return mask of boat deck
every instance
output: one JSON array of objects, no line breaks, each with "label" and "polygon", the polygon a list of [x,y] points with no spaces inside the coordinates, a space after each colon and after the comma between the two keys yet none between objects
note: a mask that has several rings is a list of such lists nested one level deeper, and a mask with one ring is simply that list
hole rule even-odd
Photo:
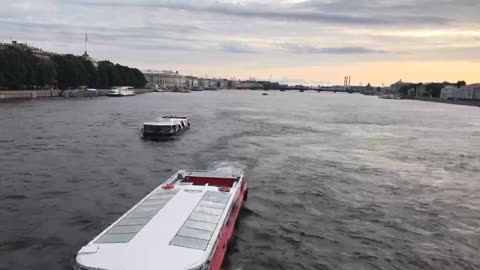
[{"label": "boat deck", "polygon": [[[178,181],[178,175],[174,175],[161,186],[157,188],[78,252],[77,262],[86,269],[137,269],[148,270],[153,269],[189,269],[205,262],[211,254],[235,197],[238,186],[238,179],[231,177],[210,177],[210,186],[202,182],[209,178],[200,173],[185,173],[182,180]],[[218,186],[211,185],[213,182],[220,185],[230,183],[231,187],[230,192],[220,192]],[[176,184],[165,189],[165,185]]]}]

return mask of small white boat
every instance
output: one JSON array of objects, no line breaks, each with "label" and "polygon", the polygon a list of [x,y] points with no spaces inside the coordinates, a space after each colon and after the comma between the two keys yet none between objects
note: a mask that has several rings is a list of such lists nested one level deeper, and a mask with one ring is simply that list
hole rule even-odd
[{"label": "small white boat", "polygon": [[188,117],[170,116],[166,116],[156,119],[155,121],[149,122],[144,123],[143,128],[143,136],[147,138],[163,138],[174,137],[179,135],[185,131],[186,129],[190,128],[190,122]]},{"label": "small white boat", "polygon": [[399,99],[401,98],[397,95],[389,94],[391,95],[383,95],[379,96],[379,98],[384,99]]},{"label": "small white boat", "polygon": [[85,246],[81,248],[76,257],[77,269],[82,270],[100,269],[105,270],[220,270],[227,249],[227,245],[233,234],[236,221],[243,203],[247,199],[248,191],[244,174],[197,171],[181,171],[176,173],[149,194]]},{"label": "small white boat", "polygon": [[120,87],[113,87],[107,94],[107,96],[115,97],[130,96],[134,96],[135,94],[134,88],[129,86],[124,86]]}]

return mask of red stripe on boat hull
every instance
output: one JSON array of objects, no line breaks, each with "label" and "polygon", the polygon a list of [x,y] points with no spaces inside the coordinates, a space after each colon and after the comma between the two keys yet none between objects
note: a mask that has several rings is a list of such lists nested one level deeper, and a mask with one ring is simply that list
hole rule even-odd
[{"label": "red stripe on boat hull", "polygon": [[247,189],[247,185],[244,178],[243,180],[243,187],[242,187],[236,202],[236,208],[232,209],[232,211],[221,233],[220,238],[215,250],[211,262],[210,260],[209,270],[220,270],[224,259],[227,248],[228,243],[232,236],[234,231],[236,221],[238,217],[240,211],[243,205],[244,197],[245,193]]}]

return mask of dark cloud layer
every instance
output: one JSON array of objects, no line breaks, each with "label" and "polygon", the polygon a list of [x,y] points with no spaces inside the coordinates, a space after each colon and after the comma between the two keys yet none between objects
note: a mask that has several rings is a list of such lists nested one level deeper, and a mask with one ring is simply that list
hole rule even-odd
[{"label": "dark cloud layer", "polygon": [[[450,18],[433,16],[424,14],[424,16],[412,16],[407,14],[403,14],[384,16],[369,16],[369,14],[343,13],[331,8],[336,2],[324,6],[325,10],[320,8],[313,10],[298,9],[290,7],[260,5],[256,4],[238,4],[216,3],[207,5],[195,3],[194,1],[188,2],[161,1],[155,2],[137,2],[125,3],[98,1],[71,1],[72,4],[83,6],[108,7],[130,7],[166,9],[187,11],[201,13],[209,13],[219,15],[271,20],[282,20],[326,23],[344,25],[396,25],[400,24],[407,25],[432,25],[447,24],[451,22]],[[300,5],[297,7],[318,7],[312,1],[309,5]],[[352,1],[354,7],[359,5]]]},{"label": "dark cloud layer", "polygon": [[[480,45],[476,32],[480,27],[480,18],[477,13],[480,8],[480,0],[308,0],[298,3],[287,3],[287,1],[267,0],[258,1],[248,0],[239,1],[215,0],[21,0],[14,1],[0,0],[0,39],[17,39],[32,42],[40,41],[46,43],[50,40],[58,44],[66,44],[71,47],[83,47],[83,34],[87,32],[92,43],[103,46],[102,53],[109,57],[109,48],[121,50],[125,48],[138,53],[137,48],[156,56],[169,54],[172,59],[185,57],[185,52],[197,54],[199,59],[216,57],[220,53],[230,53],[229,57],[248,58],[252,59],[261,56],[273,61],[276,53],[296,55],[295,59],[306,58],[336,59],[335,55],[365,55],[369,58],[384,59],[397,56],[406,51],[413,55],[425,47],[434,51],[441,46],[452,44]],[[428,35],[430,31],[436,31],[435,38]],[[454,33],[458,30],[465,34]]]}]

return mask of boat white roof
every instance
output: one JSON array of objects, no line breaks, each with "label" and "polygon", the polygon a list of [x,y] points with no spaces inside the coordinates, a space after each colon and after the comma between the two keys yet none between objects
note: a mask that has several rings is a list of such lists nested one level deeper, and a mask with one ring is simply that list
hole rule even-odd
[{"label": "boat white roof", "polygon": [[144,123],[144,125],[148,125],[165,126],[170,126],[179,125],[187,119],[179,118],[157,118],[155,121],[149,122]]},{"label": "boat white roof", "polygon": [[[79,251],[77,257],[77,262],[83,267],[97,269],[120,270],[129,270],[188,269],[199,266],[207,260],[214,247],[220,231],[226,219],[230,207],[238,190],[236,181],[229,192],[220,192],[216,186],[195,186],[190,183],[176,183],[174,189],[164,189],[160,186],[154,190],[124,215]],[[185,175],[235,178],[235,176],[229,175],[194,174],[181,171]],[[177,173],[165,183],[177,177]]]}]

